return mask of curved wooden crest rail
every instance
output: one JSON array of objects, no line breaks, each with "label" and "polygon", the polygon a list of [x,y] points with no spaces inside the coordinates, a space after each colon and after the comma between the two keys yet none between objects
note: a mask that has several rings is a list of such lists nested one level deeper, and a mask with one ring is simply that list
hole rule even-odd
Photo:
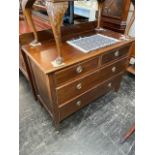
[{"label": "curved wooden crest rail", "polygon": [[[57,50],[57,58],[52,62],[53,66],[57,67],[61,65],[63,65],[63,59],[61,53],[61,26],[63,19],[64,13],[66,12],[68,5],[68,1],[75,1],[73,0],[46,0],[46,7],[50,22],[54,36],[56,44]],[[32,19],[31,10],[33,5],[36,0],[23,0],[22,3],[22,5],[23,11],[29,25],[32,29],[34,36],[34,40],[29,44],[32,46],[38,46],[42,44],[39,41],[38,37],[34,23]],[[99,31],[100,27],[101,14],[105,0],[97,0],[98,4],[99,11],[98,18],[98,23],[97,28]]]}]

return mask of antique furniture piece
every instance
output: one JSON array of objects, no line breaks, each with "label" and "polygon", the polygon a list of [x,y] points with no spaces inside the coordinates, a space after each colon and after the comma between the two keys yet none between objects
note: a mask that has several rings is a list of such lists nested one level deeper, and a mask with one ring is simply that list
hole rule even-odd
[{"label": "antique furniture piece", "polygon": [[[26,67],[29,79],[36,99],[38,99],[44,106],[52,117],[56,126],[65,118],[83,107],[100,96],[113,89],[117,91],[121,82],[121,78],[128,64],[129,53],[131,45],[134,40],[129,37],[109,30],[99,31],[95,30],[97,26],[96,22],[92,22],[69,26],[61,28],[61,24],[65,11],[67,8],[68,4],[66,0],[60,0],[46,1],[46,6],[52,28],[52,31],[41,31],[44,35],[41,36],[51,36],[50,40],[48,37],[42,38],[39,37],[39,32],[37,32],[32,20],[31,9],[34,0],[28,0],[22,3],[25,16],[26,16],[29,24],[32,27],[35,40],[29,44],[22,46],[22,54]],[[81,37],[90,37],[96,35],[96,34],[104,37],[103,41],[106,46],[100,46],[99,48],[91,49],[91,52],[85,53],[67,43],[67,41]],[[106,41],[109,40],[104,38],[106,37],[112,40],[118,40],[111,45]],[[31,40],[32,38],[28,36],[28,40]],[[61,3],[56,3],[61,1]]]},{"label": "antique furniture piece", "polygon": [[49,30],[45,32],[52,36],[52,38],[48,40],[41,41],[41,46],[32,47],[28,44],[22,47],[22,53],[28,70],[29,76],[32,80],[31,79],[31,84],[34,89],[35,94],[36,98],[42,103],[52,117],[56,126],[60,123],[59,122],[88,104],[97,98],[114,89],[116,92],[119,88],[122,76],[128,64],[128,58],[130,49],[133,39],[131,38],[121,40],[122,36],[121,34],[108,30],[99,33],[106,36],[111,37],[120,40],[117,43],[109,46],[92,51],[88,53],[84,53],[70,45],[66,41],[81,37],[93,35],[97,33],[95,30],[96,26],[97,26],[95,22],[90,22],[77,25],[74,25],[62,28],[62,55],[64,59],[64,64],[58,67],[54,67],[50,61],[54,60],[57,54],[56,46],[54,42],[54,36]]},{"label": "antique furniture piece", "polygon": [[[110,29],[117,32],[124,33],[126,28],[127,23],[126,23],[130,6],[131,0],[105,0],[105,3],[103,7],[102,16],[102,20],[101,24],[103,28],[104,27],[108,29]],[[85,2],[81,1],[83,2],[76,2],[80,5],[79,6],[84,4]],[[86,14],[88,13],[85,10]],[[93,2],[96,0],[92,0]],[[81,11],[79,14],[81,13],[82,15]],[[76,10],[76,5],[75,8]],[[95,7],[97,10],[96,6]]]},{"label": "antique furniture piece", "polygon": [[130,6],[131,1],[129,0],[105,0],[105,2],[102,14],[102,20],[104,23],[103,22],[104,27],[112,30],[118,32],[123,33],[125,32],[127,17],[128,17],[128,13]]}]

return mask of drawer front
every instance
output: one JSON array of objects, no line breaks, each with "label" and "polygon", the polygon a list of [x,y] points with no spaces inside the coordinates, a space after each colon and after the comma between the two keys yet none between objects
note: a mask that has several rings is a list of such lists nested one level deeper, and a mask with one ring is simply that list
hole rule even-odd
[{"label": "drawer front", "polygon": [[98,70],[91,74],[81,79],[71,83],[61,86],[57,88],[56,89],[57,93],[58,105],[63,104],[68,101],[85,92],[94,87],[98,84],[110,78],[111,78],[117,74],[125,70],[127,59],[128,58],[126,58],[112,64],[106,66],[100,70]]},{"label": "drawer front", "polygon": [[56,72],[55,75],[55,81],[57,86],[59,86],[63,83],[70,80],[74,80],[73,79],[78,77],[95,69],[97,69],[99,60],[99,57],[97,57],[95,58],[90,60],[79,64],[75,65],[72,67],[70,67],[61,71]]},{"label": "drawer front", "polygon": [[129,51],[129,47],[131,46],[128,46],[124,47],[120,49],[115,50],[107,53],[107,54],[102,55],[102,65],[103,65],[110,62],[111,61],[116,60],[124,56],[128,56],[127,55]]},{"label": "drawer front", "polygon": [[105,82],[101,84],[97,87],[84,94],[69,102],[62,106],[61,105],[59,106],[60,114],[60,120],[64,119],[64,118],[77,111],[89,103],[102,95],[106,94],[109,91],[113,88],[119,87],[122,76],[122,73],[116,76],[112,79],[108,80]]},{"label": "drawer front", "polygon": [[101,69],[100,77],[103,81],[108,79],[125,70],[127,63],[127,58],[123,58],[125,59],[121,59],[121,60],[106,66],[105,67]]},{"label": "drawer front", "polygon": [[77,81],[70,84],[64,85],[63,87],[59,87],[55,90],[57,91],[58,104],[62,104],[69,100],[72,100],[70,99],[74,98],[82,93],[83,93],[96,85],[100,82],[100,78],[99,77],[100,72],[99,70],[95,72],[90,75],[86,76],[83,78]]}]

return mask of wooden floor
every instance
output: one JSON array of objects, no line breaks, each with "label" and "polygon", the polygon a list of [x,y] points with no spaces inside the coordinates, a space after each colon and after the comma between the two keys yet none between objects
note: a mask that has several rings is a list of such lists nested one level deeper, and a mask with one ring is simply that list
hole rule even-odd
[{"label": "wooden floor", "polygon": [[128,74],[124,76],[121,85],[121,87],[118,93],[112,92],[109,93],[105,96],[98,99],[91,104],[84,108],[80,111],[71,116],[66,119],[61,123],[59,132],[55,131],[51,118],[41,105],[40,105],[34,100],[28,83],[21,73],[19,82],[20,88],[20,98],[19,102],[20,106],[20,129],[19,127],[20,133],[20,155],[135,155],[135,137],[134,133],[125,143],[121,144],[122,139],[125,133],[127,132],[134,122],[135,113],[134,108],[135,110],[134,100],[135,102],[135,85],[134,76]]}]

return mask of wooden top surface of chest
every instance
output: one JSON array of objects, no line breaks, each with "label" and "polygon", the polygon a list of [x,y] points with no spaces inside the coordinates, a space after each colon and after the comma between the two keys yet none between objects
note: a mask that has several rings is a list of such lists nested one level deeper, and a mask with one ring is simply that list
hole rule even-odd
[{"label": "wooden top surface of chest", "polygon": [[55,43],[53,39],[41,42],[41,46],[33,47],[32,47],[29,45],[24,45],[22,48],[23,50],[30,59],[46,74],[54,72],[72,65],[78,63],[92,58],[99,55],[109,52],[113,50],[116,50],[122,47],[126,46],[131,45],[134,39],[132,38],[130,38],[126,40],[121,40],[120,39],[122,36],[122,34],[118,33],[108,30],[99,33],[102,34],[120,40],[119,42],[113,45],[111,45],[107,47],[92,51],[88,53],[84,53],[82,52],[78,49],[66,43],[66,41],[75,38],[87,36],[95,34],[97,34],[98,32],[94,30],[86,31],[88,32],[75,33],[71,31],[67,31],[69,32],[67,33],[71,35],[63,35],[62,41],[63,39],[62,46],[62,54],[64,61],[64,65],[63,65],[59,67],[53,67],[51,63],[56,57],[57,56],[57,52]]}]

